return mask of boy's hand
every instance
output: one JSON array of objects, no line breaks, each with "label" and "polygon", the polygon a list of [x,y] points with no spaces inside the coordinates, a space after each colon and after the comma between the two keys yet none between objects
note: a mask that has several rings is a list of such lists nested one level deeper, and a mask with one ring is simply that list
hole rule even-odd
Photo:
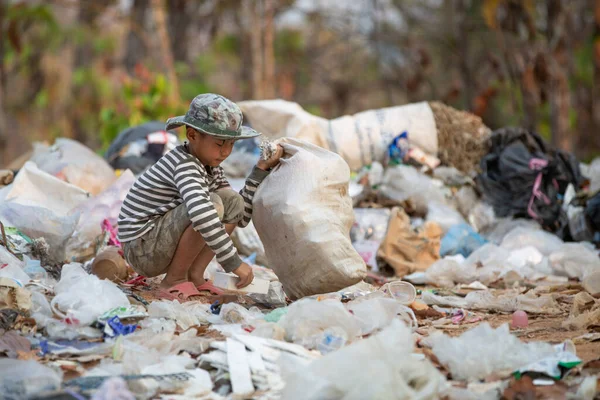
[{"label": "boy's hand", "polygon": [[252,282],[254,278],[252,269],[247,263],[242,263],[239,267],[232,272],[238,276],[240,280],[236,285],[239,289],[243,288],[247,286]]},{"label": "boy's hand", "polygon": [[277,145],[277,149],[274,155],[270,158],[268,160],[264,160],[260,159],[257,163],[257,167],[263,170],[268,170],[274,167],[279,164],[280,160],[284,153],[284,149],[281,145]]}]

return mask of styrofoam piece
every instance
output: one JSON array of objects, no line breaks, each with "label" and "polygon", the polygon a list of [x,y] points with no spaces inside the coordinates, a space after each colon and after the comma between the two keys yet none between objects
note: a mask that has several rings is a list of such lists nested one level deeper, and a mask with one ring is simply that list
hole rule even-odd
[{"label": "styrofoam piece", "polygon": [[249,293],[267,294],[269,290],[270,281],[258,278],[254,278],[251,284],[241,289],[237,288],[236,285],[239,279],[235,274],[229,273],[215,272],[213,284],[218,287],[229,290],[236,290]]}]

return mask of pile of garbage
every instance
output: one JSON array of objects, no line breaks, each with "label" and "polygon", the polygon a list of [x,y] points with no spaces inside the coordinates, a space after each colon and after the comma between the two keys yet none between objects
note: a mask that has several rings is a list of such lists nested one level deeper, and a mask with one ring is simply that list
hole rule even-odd
[{"label": "pile of garbage", "polygon": [[[123,200],[135,177],[178,142],[158,124],[132,128],[121,135],[104,159],[71,139],[59,139],[51,146],[37,143],[29,160],[18,168],[0,171],[0,393],[7,399],[35,398],[114,399],[152,398],[359,399],[596,398],[600,392],[600,261],[597,248],[600,238],[600,159],[582,166],[571,155],[551,149],[539,136],[517,128],[490,132],[478,118],[438,103],[421,103],[366,112],[329,121],[308,114],[296,104],[277,100],[240,103],[249,123],[286,148],[285,160],[262,183],[255,196],[254,224],[234,231],[233,242],[254,270],[255,283],[239,292],[215,260],[205,274],[226,292],[183,303],[158,299],[156,288],[161,279],[138,276],[125,261],[116,234],[116,220]],[[241,141],[223,164],[233,189],[241,189],[246,175],[260,155],[261,142]]]}]

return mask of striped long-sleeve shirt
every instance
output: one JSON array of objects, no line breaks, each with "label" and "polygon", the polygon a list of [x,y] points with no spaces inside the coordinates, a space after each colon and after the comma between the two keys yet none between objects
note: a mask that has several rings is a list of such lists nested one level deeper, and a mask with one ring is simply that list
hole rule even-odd
[{"label": "striped long-sleeve shirt", "polygon": [[[164,156],[137,179],[128,193],[122,205],[118,221],[118,236],[121,243],[137,239],[153,229],[157,219],[185,202],[193,228],[201,234],[207,244],[217,256],[217,260],[227,272],[238,268],[242,262],[231,240],[225,230],[210,199],[210,193],[229,186],[221,167],[209,168],[210,174],[197,158],[190,154],[184,146],[179,146]],[[245,186],[240,192],[245,204],[244,216],[237,226],[244,227],[249,224],[252,214],[252,202],[256,188],[269,173],[255,167],[246,182]]]}]

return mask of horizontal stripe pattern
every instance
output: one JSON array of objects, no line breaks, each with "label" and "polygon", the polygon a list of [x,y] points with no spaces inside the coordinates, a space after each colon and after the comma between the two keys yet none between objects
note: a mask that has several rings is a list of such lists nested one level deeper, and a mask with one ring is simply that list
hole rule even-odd
[{"label": "horizontal stripe pattern", "polygon": [[[184,146],[179,146],[164,156],[138,178],[129,191],[122,205],[118,221],[119,232],[118,237],[121,242],[132,241],[142,236],[154,228],[156,219],[185,202],[193,228],[201,234],[207,244],[216,255],[218,261],[226,271],[231,271],[239,267],[241,260],[231,240],[225,230],[210,199],[210,193],[230,186],[221,167],[210,168],[210,172],[193,156],[188,153]],[[244,200],[244,216],[237,226],[244,227],[248,225],[252,216],[252,203],[257,187],[269,173],[255,167],[246,182],[240,194]]]}]

